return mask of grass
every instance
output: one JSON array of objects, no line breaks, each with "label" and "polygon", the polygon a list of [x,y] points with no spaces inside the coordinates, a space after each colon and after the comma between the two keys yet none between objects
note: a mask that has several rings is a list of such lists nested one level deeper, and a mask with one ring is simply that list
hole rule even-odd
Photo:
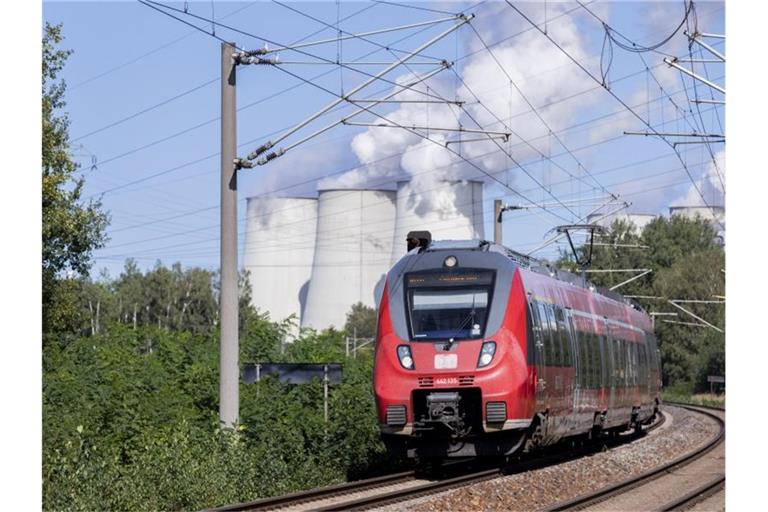
[{"label": "grass", "polygon": [[667,401],[678,402],[696,405],[725,408],[725,394],[719,394],[721,395],[707,393],[693,394],[682,393],[670,391],[662,391],[662,400]]}]

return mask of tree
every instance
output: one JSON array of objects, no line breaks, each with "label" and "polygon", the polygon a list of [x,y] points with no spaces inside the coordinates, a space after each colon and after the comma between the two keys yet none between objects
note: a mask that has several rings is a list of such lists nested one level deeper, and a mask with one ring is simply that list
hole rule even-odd
[{"label": "tree", "polygon": [[65,105],[64,96],[66,85],[58,76],[72,51],[58,49],[57,45],[63,40],[61,25],[46,24],[42,47],[42,233],[43,332],[72,330],[78,327],[76,285],[70,279],[76,275],[86,275],[90,268],[92,251],[102,247],[106,241],[105,229],[108,223],[108,216],[102,212],[100,200],[82,201],[83,178],[74,175],[78,167],[69,154],[68,116],[60,111]]},{"label": "tree", "polygon": [[[681,299],[712,300],[715,295],[724,295],[724,274],[725,256],[723,248],[716,243],[714,228],[704,220],[674,216],[670,218],[659,217],[650,223],[640,232],[633,225],[616,220],[607,234],[599,240],[607,245],[594,246],[591,269],[652,269],[650,273],[615,290],[625,295],[637,295],[651,298],[638,299],[648,311],[673,312],[681,315],[671,322],[701,323],[672,306],[666,300]],[[657,320],[655,328],[662,357],[663,380],[665,385],[680,383],[695,384],[698,390],[706,389],[706,375],[724,375],[724,336],[713,328],[672,323],[665,317]],[[722,304],[686,303],[685,308],[720,328],[724,328],[724,308]],[[609,288],[631,277],[630,273],[597,273],[589,275],[589,280],[599,287]],[[574,270],[574,263],[564,256],[557,264],[562,268]],[[583,247],[578,249],[583,255],[587,248]]]},{"label": "tree", "polygon": [[345,329],[348,335],[355,335],[361,338],[371,338],[376,335],[377,321],[377,313],[375,309],[367,306],[360,302],[352,306],[351,310],[347,314]]}]

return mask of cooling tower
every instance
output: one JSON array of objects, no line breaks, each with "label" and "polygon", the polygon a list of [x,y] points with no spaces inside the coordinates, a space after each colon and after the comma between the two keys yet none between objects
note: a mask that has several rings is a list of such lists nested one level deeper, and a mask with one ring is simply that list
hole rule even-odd
[{"label": "cooling tower", "polygon": [[269,312],[271,321],[280,321],[293,314],[299,319],[305,307],[307,286],[312,267],[317,219],[317,200],[305,198],[268,198],[254,197],[247,200],[247,212],[244,257],[244,268],[250,272],[250,282],[252,289],[252,305],[264,312]]},{"label": "cooling tower", "polygon": [[411,230],[426,230],[431,232],[433,240],[484,239],[482,181],[440,181],[434,190],[416,191],[410,182],[398,182],[396,201],[396,214],[390,266],[394,265],[406,252],[406,235]]},{"label": "cooling tower", "polygon": [[346,315],[353,304],[359,302],[375,308],[381,293],[381,284],[388,269],[395,209],[394,205],[395,193],[390,191],[345,189],[341,190],[320,190],[318,200],[317,232],[312,271],[305,312],[301,320],[301,326],[323,329],[333,326],[340,329],[346,324]]},{"label": "cooling tower", "polygon": [[635,228],[635,234],[640,234],[648,224],[657,218],[658,215],[641,213],[626,213],[628,214],[619,213],[605,216],[601,213],[596,213],[588,216],[587,219],[587,223],[596,223],[596,224],[606,228],[610,228],[614,221],[619,220],[624,222],[633,224]]}]

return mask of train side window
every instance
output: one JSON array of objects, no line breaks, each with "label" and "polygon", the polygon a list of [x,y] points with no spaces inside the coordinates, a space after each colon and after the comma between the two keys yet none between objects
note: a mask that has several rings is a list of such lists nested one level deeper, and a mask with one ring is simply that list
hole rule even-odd
[{"label": "train side window", "polygon": [[563,366],[570,367],[573,365],[570,340],[567,327],[565,321],[564,313],[562,308],[555,306],[555,315],[557,322],[557,326],[562,348],[562,360]]},{"label": "train side window", "polygon": [[592,388],[592,370],[591,347],[591,333],[584,333],[583,338],[583,358],[584,362],[583,366],[584,370],[584,384],[585,388]]},{"label": "train side window", "polygon": [[537,301],[535,304],[536,306],[538,316],[540,320],[540,327],[543,346],[544,344],[544,354],[546,366],[550,366],[553,364],[552,357],[551,335],[549,329],[549,325],[545,309],[543,303]]},{"label": "train side window", "polygon": [[601,362],[600,339],[597,334],[593,333],[592,335],[593,345],[593,386],[598,389],[601,385],[601,377],[602,367]]},{"label": "train side window", "polygon": [[638,343],[632,343],[632,370],[633,386],[639,386],[639,362],[638,347]]},{"label": "train side window", "polygon": [[547,304],[546,307],[549,320],[549,325],[553,348],[553,366],[563,366],[563,355],[559,326],[556,319],[555,310],[554,306],[551,304]]},{"label": "train side window", "polygon": [[594,389],[596,387],[595,370],[595,353],[594,334],[589,332],[588,339],[588,346],[589,368],[589,387]]},{"label": "train side window", "polygon": [[616,341],[617,347],[616,345],[617,373],[616,377],[617,379],[617,387],[621,388],[625,387],[624,373],[625,369],[624,352],[624,342],[621,338]]},{"label": "train side window", "polygon": [[578,334],[579,360],[579,383],[582,388],[587,388],[589,367],[588,348],[588,339],[586,334],[580,331]]},{"label": "train side window", "polygon": [[624,348],[623,352],[624,362],[624,379],[625,387],[629,387],[631,385],[630,374],[630,342],[626,340],[623,340]]},{"label": "train side window", "polygon": [[604,387],[608,387],[611,385],[607,381],[608,378],[607,373],[609,365],[607,361],[608,349],[606,342],[607,340],[605,336],[601,334],[598,336],[600,352],[600,386]]}]

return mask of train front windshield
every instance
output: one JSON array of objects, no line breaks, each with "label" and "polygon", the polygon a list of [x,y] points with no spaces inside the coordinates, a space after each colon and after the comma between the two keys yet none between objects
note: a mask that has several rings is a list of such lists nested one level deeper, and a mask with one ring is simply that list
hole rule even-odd
[{"label": "train front windshield", "polygon": [[409,323],[412,339],[416,341],[424,340],[463,339],[481,338],[484,334],[492,292],[493,273],[489,271],[472,271],[468,272],[432,273],[411,274],[406,277]]}]

